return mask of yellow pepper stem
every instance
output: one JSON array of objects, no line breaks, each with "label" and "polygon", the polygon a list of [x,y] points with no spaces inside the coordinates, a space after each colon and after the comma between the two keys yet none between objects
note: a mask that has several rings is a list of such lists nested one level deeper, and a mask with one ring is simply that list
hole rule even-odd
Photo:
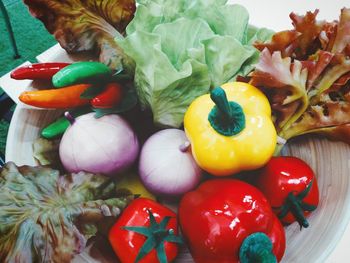
[{"label": "yellow pepper stem", "polygon": [[216,105],[213,108],[209,114],[208,119],[212,127],[219,133],[225,136],[232,136],[237,134],[241,132],[245,127],[245,116],[242,107],[237,103],[232,101],[228,101],[225,91],[221,87],[217,87],[212,90],[210,96],[213,101]]}]

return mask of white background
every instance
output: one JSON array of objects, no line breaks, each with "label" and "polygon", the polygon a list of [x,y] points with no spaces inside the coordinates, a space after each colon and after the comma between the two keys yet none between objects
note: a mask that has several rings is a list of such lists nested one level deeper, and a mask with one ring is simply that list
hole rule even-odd
[{"label": "white background", "polygon": [[250,23],[257,26],[266,27],[275,30],[284,30],[292,28],[291,22],[289,15],[292,11],[301,15],[306,13],[306,11],[313,11],[318,8],[320,11],[317,17],[319,19],[335,20],[334,19],[339,19],[340,9],[344,7],[350,7],[350,1],[340,0],[269,0],[239,0],[233,1],[231,0],[228,2],[240,4],[246,7],[250,15]]}]

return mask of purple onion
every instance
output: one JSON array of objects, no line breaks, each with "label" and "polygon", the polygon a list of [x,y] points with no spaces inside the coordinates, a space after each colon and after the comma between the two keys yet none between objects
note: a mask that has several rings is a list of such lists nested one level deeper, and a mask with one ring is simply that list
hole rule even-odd
[{"label": "purple onion", "polygon": [[190,145],[184,131],[176,129],[167,129],[156,133],[149,138],[144,145],[141,151],[140,157],[139,170],[140,177],[146,188],[151,192],[157,195],[174,196],[179,196],[195,188],[201,180],[202,171],[196,163],[191,153]]},{"label": "purple onion", "polygon": [[78,117],[66,131],[61,141],[59,151],[61,161],[65,168],[69,172],[77,172],[82,171],[94,173],[100,173],[111,176],[115,174],[123,171],[130,167],[135,161],[138,155],[139,149],[139,144],[135,134],[129,125],[124,119],[117,115],[107,115],[97,119],[94,117],[94,113],[91,113]]}]

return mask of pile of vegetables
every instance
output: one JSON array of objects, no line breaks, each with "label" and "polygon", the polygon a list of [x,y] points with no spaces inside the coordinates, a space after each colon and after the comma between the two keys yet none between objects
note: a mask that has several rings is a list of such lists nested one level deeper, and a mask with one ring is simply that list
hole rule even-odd
[{"label": "pile of vegetables", "polygon": [[[303,228],[309,227],[308,217],[319,205],[317,177],[305,162],[295,157],[272,157],[282,148],[276,143],[306,133],[316,133],[350,142],[348,134],[349,123],[350,37],[350,9],[343,8],[339,22],[316,21],[317,10],[302,16],[291,13],[294,29],[275,33],[269,30],[256,28],[248,24],[248,14],[243,6],[228,5],[227,1],[201,0],[189,1],[139,0],[137,9],[134,1],[70,1],[25,0],[32,13],[39,18],[67,51],[95,50],[101,62],[56,63],[38,64],[13,71],[12,78],[46,79],[52,82],[53,89],[26,92],[19,97],[24,103],[45,108],[69,109],[64,116],[42,130],[42,137],[34,145],[34,155],[42,165],[51,165],[71,174],[64,176],[49,168],[16,167],[10,163],[2,170],[0,180],[1,222],[0,233],[12,242],[0,242],[0,259],[6,261],[28,255],[35,260],[57,259],[53,248],[64,249],[60,236],[69,234],[69,248],[64,255],[66,262],[84,249],[87,238],[102,233],[108,239],[115,254],[123,262],[167,262],[175,259],[183,241],[187,244],[195,262],[277,262],[282,259],[286,246],[284,226],[296,222]],[[160,203],[167,199],[179,201],[178,214]],[[50,253],[43,255],[40,242],[46,242]],[[115,218],[127,203],[140,195],[124,211],[119,218]],[[52,211],[51,205],[58,203],[59,209]],[[37,244],[32,241],[34,237],[42,240]],[[85,12],[71,12],[75,8]],[[180,226],[183,237],[178,236]],[[106,226],[101,231],[100,222]]]},{"label": "pile of vegetables", "polygon": [[[210,88],[234,79],[239,75],[245,75],[252,70],[259,57],[259,53],[251,44],[258,40],[263,42],[271,38],[272,31],[265,29],[258,29],[248,24],[249,15],[244,7],[237,5],[226,5],[226,1],[200,0],[189,2],[184,0],[178,1],[139,1],[139,5],[131,21],[134,1],[123,1],[113,6],[112,1],[107,1],[104,6],[93,5],[93,0],[83,4],[78,0],[71,1],[70,8],[81,8],[87,11],[82,13],[78,24],[76,18],[77,14],[69,12],[68,4],[57,1],[40,1],[26,0],[32,13],[42,20],[49,31],[54,34],[61,45],[69,52],[87,50],[94,48],[100,53],[100,61],[110,66],[113,71],[125,73],[133,78],[139,101],[142,108],[151,110],[156,125],[180,128],[186,109],[195,98],[208,92]],[[43,107],[61,108],[73,107],[88,103],[87,99],[92,99],[85,94],[74,104],[37,103],[31,100],[31,93],[27,93],[19,98],[25,103],[36,106]],[[70,71],[69,67],[57,73],[53,80],[54,87],[60,87],[75,84],[69,76],[65,82],[58,79]],[[89,86],[74,86],[67,90],[73,92],[72,96],[77,99],[82,92],[89,88],[94,88]],[[108,70],[96,65],[93,70],[95,74],[99,67],[102,74],[108,74]],[[82,70],[91,75],[84,65]],[[50,91],[55,97],[60,94]],[[99,21],[100,28],[96,25],[95,20]],[[55,19],[47,19],[48,15]],[[80,66],[76,65],[76,72]]]},{"label": "pile of vegetables", "polygon": [[[59,109],[76,108],[82,106],[90,105],[90,110],[96,113],[97,118],[109,113],[118,113],[129,110],[136,105],[137,99],[132,88],[125,90],[116,81],[121,79],[119,73],[112,70],[104,64],[97,62],[77,62],[72,64],[62,63],[39,63],[18,68],[11,73],[12,78],[17,79],[46,80],[52,82],[53,88],[30,91],[26,91],[20,94],[19,100],[25,104],[40,108],[53,109]],[[88,107],[81,109],[77,109],[76,115],[80,115],[88,111]]]}]

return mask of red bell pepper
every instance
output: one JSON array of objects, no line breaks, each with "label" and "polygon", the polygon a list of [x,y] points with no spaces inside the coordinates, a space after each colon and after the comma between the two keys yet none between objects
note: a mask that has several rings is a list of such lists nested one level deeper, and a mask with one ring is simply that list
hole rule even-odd
[{"label": "red bell pepper", "polygon": [[196,263],[234,263],[273,262],[280,261],[285,251],[285,235],[283,227],[273,212],[268,202],[261,192],[253,186],[241,181],[233,179],[217,179],[207,181],[203,183],[195,190],[184,195],[179,206],[179,218],[181,227],[183,234],[189,245],[191,253]]},{"label": "red bell pepper", "polygon": [[150,199],[144,198],[138,198],[133,201],[123,212],[109,232],[109,240],[116,254],[122,263],[131,263],[138,262],[143,263],[170,262],[174,260],[178,252],[178,243],[182,242],[181,238],[177,236],[178,231],[176,214],[173,211]]},{"label": "red bell pepper", "polygon": [[122,87],[117,83],[109,83],[106,87],[104,91],[91,100],[91,104],[93,107],[98,108],[111,108],[119,104],[122,98]]},{"label": "red bell pepper", "polygon": [[58,72],[58,71],[67,66],[71,64],[69,63],[58,63],[55,62],[51,63],[37,63],[26,66],[20,67],[11,72],[10,76],[14,79],[19,80],[28,79],[33,80],[42,79],[47,80],[51,80],[52,76]]},{"label": "red bell pepper", "polygon": [[308,227],[309,224],[306,218],[309,214],[317,208],[319,201],[319,193],[316,179],[313,171],[306,162],[296,157],[282,157],[273,157],[261,171],[259,175],[257,176],[256,185],[264,194],[274,209],[276,214],[285,225],[297,221],[301,227]]}]

